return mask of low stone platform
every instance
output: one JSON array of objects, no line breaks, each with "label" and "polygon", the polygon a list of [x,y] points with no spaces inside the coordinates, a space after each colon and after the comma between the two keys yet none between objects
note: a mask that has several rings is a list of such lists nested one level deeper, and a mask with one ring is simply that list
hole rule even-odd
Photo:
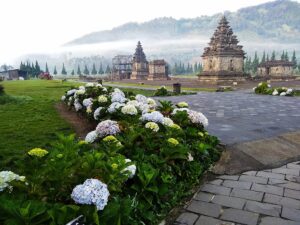
[{"label": "low stone platform", "polygon": [[174,225],[300,225],[300,162],[294,162],[275,169],[259,171],[250,171],[237,175],[223,175],[214,180],[208,182],[201,186],[199,192],[195,194],[191,201],[183,208],[181,214],[174,223]]}]

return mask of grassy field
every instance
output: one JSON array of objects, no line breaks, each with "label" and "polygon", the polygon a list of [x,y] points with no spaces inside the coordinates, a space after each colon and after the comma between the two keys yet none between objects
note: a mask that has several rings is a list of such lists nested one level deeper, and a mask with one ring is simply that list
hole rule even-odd
[{"label": "grassy field", "polygon": [[[15,159],[21,159],[24,153],[35,147],[45,147],[56,138],[56,133],[63,133],[67,134],[73,132],[69,124],[61,118],[55,108],[55,104],[60,101],[61,96],[69,89],[73,86],[78,86],[81,84],[77,82],[66,82],[56,81],[31,80],[27,81],[9,81],[0,83],[4,86],[7,96],[0,96],[0,167],[1,169],[13,167]],[[143,90],[124,88],[123,91],[131,91],[135,93],[140,93],[149,96],[153,95],[155,91],[147,90]]]}]

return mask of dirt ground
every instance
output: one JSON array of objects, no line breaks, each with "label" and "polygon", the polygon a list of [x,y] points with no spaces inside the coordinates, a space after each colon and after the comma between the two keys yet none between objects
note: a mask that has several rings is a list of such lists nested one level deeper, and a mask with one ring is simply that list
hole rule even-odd
[{"label": "dirt ground", "polygon": [[97,123],[87,120],[87,119],[73,110],[70,110],[67,105],[66,105],[63,103],[59,103],[55,105],[55,107],[62,118],[68,122],[74,130],[77,135],[78,138],[83,139],[84,139],[89,132],[95,129]]},{"label": "dirt ground", "polygon": [[[172,78],[172,80],[161,81],[159,80],[152,81],[144,80],[131,80],[129,79],[119,80],[115,82],[127,84],[126,83],[138,84],[145,83],[143,84],[148,85],[161,86],[159,85],[171,86],[175,83],[181,83],[182,87],[189,88],[218,88],[219,86],[223,86],[225,85],[210,84],[205,84],[201,83],[195,78]],[[287,87],[291,87],[300,88],[300,80],[291,80],[287,81],[272,81],[271,84],[273,86]],[[257,84],[262,81],[248,81],[244,82],[240,82],[236,87],[238,89],[251,89],[257,85]]]}]

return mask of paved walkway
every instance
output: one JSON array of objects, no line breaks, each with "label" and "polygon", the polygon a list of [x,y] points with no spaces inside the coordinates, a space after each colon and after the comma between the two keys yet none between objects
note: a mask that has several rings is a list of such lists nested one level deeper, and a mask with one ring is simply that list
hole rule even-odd
[{"label": "paved walkway", "polygon": [[165,98],[175,102],[184,101],[188,102],[191,109],[200,111],[206,115],[210,123],[208,130],[210,133],[220,138],[223,143],[227,144],[232,144],[272,137],[288,132],[300,130],[300,97],[283,97],[264,95],[257,95],[250,91],[234,91],[232,92],[201,92],[196,95],[182,96],[176,96]]},{"label": "paved walkway", "polygon": [[177,219],[174,225],[269,225],[300,225],[300,162],[294,162],[276,169],[259,171],[251,171],[238,175],[231,176],[225,175],[219,177],[215,180],[209,182],[201,186],[200,190],[186,206],[182,213]]}]

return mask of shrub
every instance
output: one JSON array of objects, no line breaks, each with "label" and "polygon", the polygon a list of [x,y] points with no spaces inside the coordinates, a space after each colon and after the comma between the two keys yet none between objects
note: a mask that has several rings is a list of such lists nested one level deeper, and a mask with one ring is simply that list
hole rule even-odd
[{"label": "shrub", "polygon": [[4,89],[3,85],[0,85],[0,95],[4,95],[5,91],[4,93]]},{"label": "shrub", "polygon": [[70,90],[61,98],[70,107],[93,121],[99,121],[98,126],[86,136],[85,141],[77,141],[74,135],[68,136],[59,136],[57,141],[45,150],[37,148],[30,151],[26,156],[25,162],[16,162],[22,175],[26,175],[26,183],[14,183],[12,193],[8,187],[0,195],[0,224],[23,224],[24,220],[28,224],[63,224],[80,215],[84,215],[84,224],[156,224],[177,204],[185,197],[191,194],[192,188],[198,183],[202,175],[219,156],[220,152],[216,147],[219,139],[209,135],[205,129],[208,123],[206,117],[202,114],[189,109],[187,104],[180,108],[167,101],[162,101],[159,107],[155,101],[142,95],[128,95],[117,89],[107,89],[99,85],[88,84],[84,87]]},{"label": "shrub", "polygon": [[170,95],[170,94],[166,88],[165,86],[161,86],[163,87],[159,88],[155,91],[154,96],[166,96]]},{"label": "shrub", "polygon": [[257,87],[253,88],[254,92],[257,94],[264,94],[276,96],[297,96],[296,91],[291,88],[287,88],[283,87],[272,88],[270,84],[268,84],[265,82],[260,82]]}]

